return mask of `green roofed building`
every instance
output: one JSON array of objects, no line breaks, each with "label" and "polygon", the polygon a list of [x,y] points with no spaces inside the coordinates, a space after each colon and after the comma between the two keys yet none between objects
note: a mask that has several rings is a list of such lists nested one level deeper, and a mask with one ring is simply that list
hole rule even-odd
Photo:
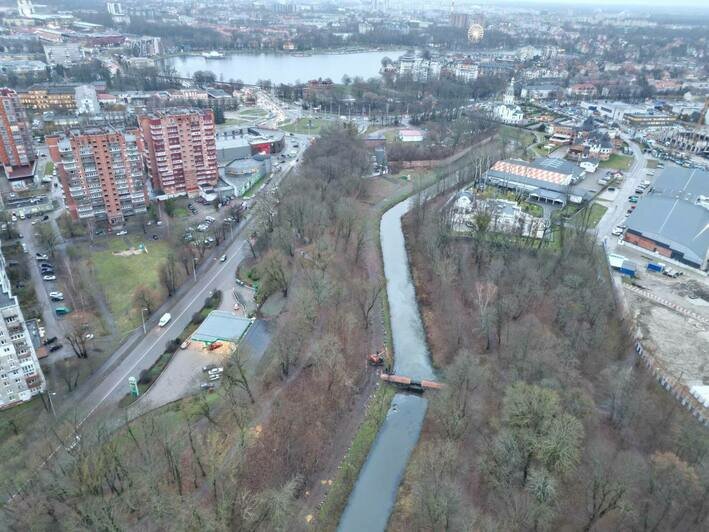
[{"label": "green roofed building", "polygon": [[210,313],[190,338],[194,341],[201,342],[208,345],[218,341],[238,342],[244,335],[252,323],[251,319],[240,317],[226,311],[215,310]]}]

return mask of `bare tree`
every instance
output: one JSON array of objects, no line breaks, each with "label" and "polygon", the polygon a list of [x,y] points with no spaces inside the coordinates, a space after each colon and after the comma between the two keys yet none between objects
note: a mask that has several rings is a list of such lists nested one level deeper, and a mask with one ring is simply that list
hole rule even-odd
[{"label": "bare tree", "polygon": [[153,313],[159,304],[159,294],[153,289],[147,285],[141,284],[135,288],[133,295],[133,306],[138,312],[142,312],[145,308],[149,316]]},{"label": "bare tree", "polygon": [[161,266],[159,272],[160,281],[161,281],[167,292],[168,297],[174,296],[179,281],[176,266],[176,258],[171,252],[166,258],[165,262]]},{"label": "bare tree", "polygon": [[363,280],[359,282],[354,291],[354,299],[363,321],[365,330],[369,328],[371,322],[370,317],[371,313],[374,308],[385,285],[384,281],[380,280],[373,283],[367,280]]},{"label": "bare tree", "polygon": [[89,328],[87,322],[88,317],[84,314],[77,314],[68,319],[69,325],[65,336],[77,358],[82,359],[88,358]]},{"label": "bare tree", "polygon": [[254,404],[255,400],[253,392],[249,384],[249,379],[247,375],[247,370],[246,366],[248,362],[248,357],[245,353],[243,348],[237,346],[230,352],[227,370],[225,373],[224,381],[245,391],[248,396],[251,403]]}]

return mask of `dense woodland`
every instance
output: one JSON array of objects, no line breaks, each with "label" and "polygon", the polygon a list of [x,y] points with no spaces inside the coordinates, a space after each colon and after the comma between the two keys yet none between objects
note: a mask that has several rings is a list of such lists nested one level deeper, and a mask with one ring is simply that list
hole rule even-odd
[{"label": "dense woodland", "polygon": [[478,220],[471,238],[453,238],[440,199],[436,205],[420,203],[406,221],[409,249],[421,308],[433,357],[447,386],[442,393],[432,394],[422,437],[406,475],[392,523],[393,530],[706,530],[709,511],[709,437],[706,431],[634,361],[628,331],[617,315],[602,254],[585,230],[567,227],[558,247],[524,247],[489,234],[484,219]]},{"label": "dense woodland", "polygon": [[283,313],[277,318],[271,343],[254,377],[246,352],[233,352],[217,392],[201,395],[128,422],[119,415],[103,416],[99,427],[85,425],[78,431],[82,438],[73,446],[71,419],[50,428],[26,467],[37,467],[59,444],[62,449],[43,473],[21,488],[18,498],[0,508],[2,528],[41,530],[111,530],[133,528],[152,530],[291,530],[305,503],[311,509],[316,502],[307,498],[314,493],[320,499],[318,474],[333,478],[363,411],[364,400],[371,392],[377,377],[362,364],[365,353],[382,339],[381,323],[375,320],[382,287],[374,237],[376,228],[361,177],[369,165],[366,149],[353,131],[335,125],[307,150],[298,174],[289,177],[275,194],[263,195],[253,208],[256,219],[254,257],[246,267],[272,297],[286,299]]}]

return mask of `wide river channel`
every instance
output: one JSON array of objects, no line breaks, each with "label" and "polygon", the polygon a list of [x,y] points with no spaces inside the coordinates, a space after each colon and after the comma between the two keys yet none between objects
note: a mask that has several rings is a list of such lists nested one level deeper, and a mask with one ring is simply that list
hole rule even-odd
[{"label": "wide river channel", "polygon": [[302,56],[287,54],[229,54],[221,58],[208,58],[198,55],[190,55],[171,57],[164,60],[165,64],[173,67],[180,77],[192,77],[195,72],[208,70],[214,73],[218,79],[223,81],[238,80],[248,84],[255,84],[260,80],[269,80],[275,84],[293,84],[321,78],[328,78],[339,84],[345,74],[352,78],[359,76],[366,79],[379,76],[382,58],[386,57],[395,60],[405,52],[401,50],[383,50],[349,53],[324,53]]},{"label": "wide river channel", "polygon": [[[427,407],[427,400],[420,396],[398,393],[394,397],[386,418],[380,429],[352,492],[339,524],[339,530],[343,532],[381,531],[385,529],[396,498],[399,485],[410,455],[418,440]],[[395,373],[419,379],[434,379],[434,375],[410,270],[400,218],[410,209],[410,200],[405,200],[388,210],[383,216],[380,223],[380,235],[387,289],[395,360]]]}]

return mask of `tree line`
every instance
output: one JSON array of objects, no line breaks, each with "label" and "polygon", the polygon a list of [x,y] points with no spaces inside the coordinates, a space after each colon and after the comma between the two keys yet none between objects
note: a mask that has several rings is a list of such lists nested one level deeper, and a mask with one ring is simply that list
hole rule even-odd
[{"label": "tree line", "polygon": [[509,530],[702,530],[707,527],[709,482],[709,434],[635,362],[630,336],[614,307],[604,256],[582,224],[555,228],[551,246],[522,246],[517,239],[492,234],[484,223],[476,224],[470,236],[462,238],[451,233],[445,198],[430,203],[420,202],[405,222],[415,282],[434,362],[440,368],[447,387],[433,395],[421,440],[399,496],[406,501],[393,517],[392,530],[494,529]]}]

